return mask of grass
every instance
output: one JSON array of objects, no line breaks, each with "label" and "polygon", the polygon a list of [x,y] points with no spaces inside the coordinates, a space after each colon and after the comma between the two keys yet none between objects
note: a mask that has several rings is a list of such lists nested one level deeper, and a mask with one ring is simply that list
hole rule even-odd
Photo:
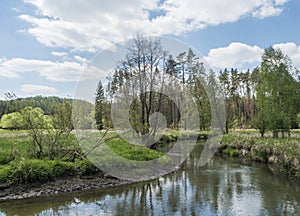
[{"label": "grass", "polygon": [[[101,172],[89,160],[76,160],[73,162],[63,159],[49,160],[46,156],[42,160],[38,160],[32,157],[32,142],[25,131],[18,131],[0,130],[0,183],[16,183],[39,182],[50,181],[65,176],[91,175]],[[257,131],[251,130],[236,130],[227,135],[224,135],[220,147],[223,153],[232,156],[240,156],[243,149],[255,160],[267,161],[270,156],[276,156],[281,166],[293,175],[300,175],[299,163],[300,155],[300,130],[292,131],[291,137],[273,139],[268,136],[264,138],[259,137]],[[113,138],[106,141],[106,147],[119,156],[120,163],[124,163],[125,158],[125,163],[134,164],[133,161],[147,161],[160,158],[162,162],[167,162],[169,159],[161,152],[138,145],[133,145],[125,141],[118,137],[116,132],[107,133],[107,136]],[[187,139],[194,138],[200,133],[195,131],[184,131],[168,130],[162,137],[161,142],[170,142],[175,141],[179,138]],[[105,152],[101,154],[101,159],[104,161],[103,165],[108,162],[115,163],[115,158],[111,154],[106,157]],[[72,134],[66,144],[67,146],[76,141],[75,135]],[[201,132],[204,137],[209,135],[208,131]],[[98,139],[96,133],[92,139]]]},{"label": "grass", "polygon": [[[51,181],[59,177],[70,176],[91,175],[102,172],[97,168],[88,160],[80,160],[78,159],[73,162],[60,159],[49,160],[46,156],[39,160],[33,157],[32,156],[32,142],[26,132],[27,131],[20,131],[0,130],[0,184],[14,184]],[[121,157],[133,161],[146,161],[155,159],[163,156],[163,153],[147,148],[144,146],[132,145],[118,137],[111,139],[106,143],[110,149]],[[76,142],[76,137],[72,134],[67,141],[66,146],[71,145],[68,143]],[[116,135],[116,133],[111,133],[107,136],[112,137]]]},{"label": "grass", "polygon": [[10,184],[42,182],[52,181],[57,178],[68,176],[75,176],[90,175],[101,172],[92,164],[86,160],[79,160],[75,162],[67,162],[56,160],[48,160],[28,159],[24,159],[20,161],[15,161],[9,164],[4,166],[0,166],[0,184]]},{"label": "grass", "polygon": [[150,149],[144,146],[134,145],[130,144],[122,139],[121,138],[117,138],[115,139],[109,140],[107,144],[113,151],[121,157],[131,160],[140,161],[146,161],[155,159],[163,155],[163,153],[153,150]]}]

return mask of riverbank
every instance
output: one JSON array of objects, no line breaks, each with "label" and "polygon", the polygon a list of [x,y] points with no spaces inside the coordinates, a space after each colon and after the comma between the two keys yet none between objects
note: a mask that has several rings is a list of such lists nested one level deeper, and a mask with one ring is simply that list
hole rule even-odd
[{"label": "riverbank", "polygon": [[235,157],[247,158],[253,161],[263,163],[272,164],[278,167],[281,173],[287,174],[292,177],[299,178],[300,180],[300,135],[299,131],[294,131],[290,137],[282,138],[276,138],[266,137],[262,138],[253,133],[245,131],[246,132],[236,132],[228,135],[224,135],[222,142],[219,146],[219,153],[229,155]]},{"label": "riverbank", "polygon": [[53,181],[49,181],[44,183],[28,183],[12,185],[5,188],[2,187],[0,191],[0,203],[8,200],[41,197],[60,194],[65,193],[70,193],[78,191],[84,191],[88,190],[106,188],[119,186],[127,184],[131,184],[135,182],[122,180],[109,176],[105,176],[101,174],[97,174],[97,175],[77,177],[66,177],[57,179]]},{"label": "riverbank", "polygon": [[[14,162],[8,163],[6,167],[12,166],[11,170],[19,170],[18,175],[7,174],[4,168],[0,170],[0,179],[2,182],[0,185],[0,202],[13,199],[21,199],[46,196],[64,193],[68,193],[87,190],[121,186],[122,185],[134,183],[133,181],[126,181],[107,176],[99,170],[98,173],[92,165],[86,161],[77,161],[77,163],[57,161],[44,161],[42,162],[25,159],[21,167],[19,162],[17,168],[13,167]],[[257,162],[273,164],[279,167],[282,172],[294,177],[300,178],[300,143],[299,141],[300,133],[292,134],[292,137],[288,138],[273,139],[269,137],[261,138],[254,133],[247,131],[235,132],[228,135],[224,135],[222,142],[219,146],[219,152],[222,154],[227,154],[233,157],[248,158]],[[201,132],[198,138],[198,133],[194,132],[179,133],[178,131],[172,131],[162,136],[160,143],[166,143],[175,141],[180,137],[183,139],[195,139],[193,138],[207,139],[209,132]],[[137,149],[129,147],[125,151],[117,139],[111,144],[115,151],[123,157],[128,157],[134,160],[141,159],[135,152]],[[154,150],[147,149],[144,155],[148,158],[157,157],[163,153],[154,154]],[[18,181],[8,180],[13,177],[17,177]],[[7,178],[1,180],[1,175]],[[32,175],[23,175],[29,173]]]},{"label": "riverbank", "polygon": [[[27,152],[30,141],[25,131],[1,131],[0,142],[2,145],[0,151],[0,202],[13,199],[21,199],[39,197],[65,193],[118,186],[134,183],[134,181],[127,181],[108,176],[87,160],[78,159],[73,162],[56,159],[50,160],[46,158],[40,159],[31,159]],[[140,146],[131,145],[122,140],[118,137],[110,140],[108,144],[113,151],[122,157],[131,160],[144,161],[151,160],[163,155],[163,153]],[[169,131],[167,135],[165,133],[161,138],[159,143],[167,143],[175,141],[179,138],[188,139],[197,138],[199,132],[189,131],[182,133],[175,131]],[[208,132],[202,132],[200,137],[205,138]]]}]

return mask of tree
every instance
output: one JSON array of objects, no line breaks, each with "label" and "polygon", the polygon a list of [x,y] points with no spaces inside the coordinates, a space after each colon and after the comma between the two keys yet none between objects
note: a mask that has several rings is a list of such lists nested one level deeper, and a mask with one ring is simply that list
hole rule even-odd
[{"label": "tree", "polygon": [[2,128],[7,129],[23,129],[24,127],[23,119],[21,114],[18,112],[14,112],[12,113],[6,114],[1,117],[1,124],[0,124]]},{"label": "tree", "polygon": [[[257,120],[267,122],[267,128],[273,132],[273,137],[277,137],[280,130],[283,137],[285,132],[289,132],[291,126],[291,122],[295,117],[297,109],[294,102],[297,97],[297,88],[298,84],[294,77],[291,74],[291,60],[279,49],[275,49],[272,47],[268,47],[265,51],[262,57],[262,62],[259,71],[258,78],[258,82],[256,86],[257,98],[257,116],[265,116],[262,118],[257,118]],[[261,121],[255,125],[264,125]]]},{"label": "tree", "polygon": [[96,125],[98,130],[102,130],[103,128],[103,120],[104,104],[105,100],[104,91],[101,80],[100,80],[98,84],[96,92],[95,105],[95,115]]},{"label": "tree", "polygon": [[[141,135],[149,134],[149,136],[145,138],[145,143],[148,143],[147,139],[151,139],[152,134],[155,134],[155,128],[150,129],[149,118],[151,113],[159,111],[162,97],[156,92],[163,84],[158,66],[164,65],[165,59],[165,53],[163,50],[159,40],[154,38],[146,38],[141,35],[137,35],[127,49],[127,56],[122,60],[120,65],[118,66],[117,75],[113,77],[112,89],[117,88],[125,95],[118,100],[123,100],[126,104],[127,98],[136,98],[131,105],[130,103],[131,108],[130,113],[131,124],[135,131]],[[121,81],[124,85],[119,85]],[[114,83],[115,80],[118,83]]]},{"label": "tree", "polygon": [[168,74],[169,75],[177,78],[178,76],[178,71],[177,64],[178,64],[174,59],[172,55],[169,55],[167,60],[166,63],[166,74]]},{"label": "tree", "polygon": [[68,144],[66,141],[70,134],[73,128],[72,122],[71,121],[72,111],[72,107],[70,102],[65,99],[62,103],[56,105],[56,109],[55,107],[56,112],[52,117],[52,127],[47,127],[47,133],[43,133],[47,139],[47,143],[48,151],[47,153],[50,159],[54,159],[56,157],[61,157],[74,150],[74,148],[73,143],[68,142]]},{"label": "tree", "polygon": [[[46,129],[53,129],[52,120],[50,116],[44,115],[43,109],[39,108],[25,107],[25,108],[21,110],[21,115],[23,116],[24,126],[25,124],[25,129],[27,129],[29,134],[33,141],[34,147],[34,149],[33,149],[36,154],[37,158],[41,158],[43,154],[44,148],[43,142],[44,138],[44,133]],[[37,146],[37,150],[35,152],[35,150]]]},{"label": "tree", "polygon": [[180,53],[177,57],[177,65],[179,73],[179,77],[181,77],[182,81],[182,85],[183,89],[186,81],[186,52],[184,52]]},{"label": "tree", "polygon": [[225,68],[223,72],[221,70],[219,77],[219,79],[223,87],[224,92],[225,96],[226,108],[226,114],[225,129],[225,133],[228,134],[229,132],[229,125],[232,121],[232,114],[233,114],[231,109],[230,108],[230,100],[229,102],[230,94],[230,86],[229,73],[227,69]]},{"label": "tree", "polygon": [[268,113],[266,113],[266,110],[262,109],[252,118],[251,123],[252,127],[258,129],[261,136],[262,137],[264,137],[264,135],[267,130],[269,123],[270,119],[268,119]]}]

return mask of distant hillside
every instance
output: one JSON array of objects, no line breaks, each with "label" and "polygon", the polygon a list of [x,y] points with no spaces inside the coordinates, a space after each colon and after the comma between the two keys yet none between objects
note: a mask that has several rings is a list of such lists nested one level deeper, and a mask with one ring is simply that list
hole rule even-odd
[{"label": "distant hillside", "polygon": [[54,96],[50,96],[46,97],[42,96],[36,96],[34,97],[23,98],[19,98],[12,100],[8,100],[6,101],[0,100],[0,117],[5,114],[13,112],[19,111],[25,107],[28,106],[35,107],[39,107],[43,110],[45,114],[49,115],[53,115],[55,112],[55,106],[58,104],[63,102],[63,100],[67,100],[71,102],[74,100],[72,99],[65,99]]}]

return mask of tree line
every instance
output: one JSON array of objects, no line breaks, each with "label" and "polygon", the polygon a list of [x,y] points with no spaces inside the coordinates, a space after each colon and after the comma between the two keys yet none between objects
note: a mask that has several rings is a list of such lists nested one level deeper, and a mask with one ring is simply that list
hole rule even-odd
[{"label": "tree line", "polygon": [[[240,71],[234,68],[222,70],[218,73],[205,68],[199,57],[190,49],[175,56],[164,50],[159,40],[145,38],[139,34],[128,47],[127,54],[116,67],[114,73],[106,82],[106,89],[100,80],[96,93],[95,108],[95,116],[98,129],[108,128],[112,126],[110,108],[112,104],[125,98],[118,98],[118,94],[121,90],[124,95],[135,98],[130,107],[130,123],[141,136],[154,129],[150,127],[149,120],[150,113],[159,112],[163,113],[167,121],[167,127],[175,129],[186,128],[182,120],[179,106],[183,96],[179,91],[175,92],[172,100],[165,95],[161,94],[157,86],[161,88],[167,88],[171,85],[173,89],[182,90],[188,90],[194,97],[193,103],[196,103],[200,119],[199,129],[208,130],[211,125],[212,95],[208,94],[207,89],[212,86],[215,91],[223,90],[223,95],[226,102],[226,122],[223,133],[228,133],[230,128],[253,128],[258,129],[262,137],[268,131],[272,132],[274,137],[278,137],[279,131],[283,136],[292,129],[299,128],[300,120],[300,78],[298,69],[293,67],[290,58],[279,49],[268,47],[264,51],[260,65],[252,70]],[[165,80],[164,73],[174,80]]]}]

